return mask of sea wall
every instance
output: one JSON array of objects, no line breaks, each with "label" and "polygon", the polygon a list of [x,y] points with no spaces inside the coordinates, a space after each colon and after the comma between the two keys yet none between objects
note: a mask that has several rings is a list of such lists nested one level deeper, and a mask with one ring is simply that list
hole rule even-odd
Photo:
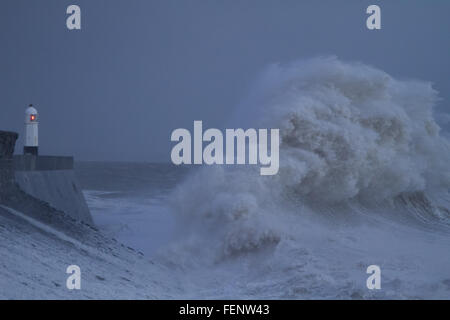
[{"label": "sea wall", "polygon": [[41,171],[15,171],[15,181],[22,190],[28,194],[34,197],[49,203],[53,207],[64,212],[73,218],[91,224],[93,223],[90,212],[73,170],[45,170]]},{"label": "sea wall", "polygon": [[14,184],[14,173],[12,156],[13,156],[15,145],[18,135],[17,133],[4,131],[0,131],[0,197],[4,190],[5,190]]},{"label": "sea wall", "polygon": [[18,134],[14,132],[2,131],[0,129],[0,160],[3,159],[11,159],[14,153],[15,145],[16,141],[18,137]]},{"label": "sea wall", "polygon": [[10,186],[14,185],[14,176],[13,161],[10,159],[0,159],[0,197],[1,199],[1,194],[3,194],[5,190],[9,188]]},{"label": "sea wall", "polygon": [[16,171],[33,171],[62,170],[73,170],[74,166],[74,162],[73,157],[51,156],[43,156],[21,155],[13,155],[14,169]]},{"label": "sea wall", "polygon": [[89,210],[73,169],[73,157],[39,156],[13,156],[15,143],[18,137],[17,133],[0,131],[0,203],[13,203],[25,198],[19,193],[23,192],[39,200],[47,203],[54,208],[77,220],[93,225],[93,221]]}]

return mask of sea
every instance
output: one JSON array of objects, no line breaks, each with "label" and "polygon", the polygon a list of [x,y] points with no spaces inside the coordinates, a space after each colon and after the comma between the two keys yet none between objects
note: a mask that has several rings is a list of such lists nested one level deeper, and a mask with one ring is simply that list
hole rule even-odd
[{"label": "sea", "polygon": [[165,266],[168,274],[182,280],[184,298],[257,299],[450,299],[450,145],[434,109],[440,96],[427,81],[395,78],[381,70],[358,62],[344,62],[334,57],[318,58],[268,66],[231,121],[229,128],[280,128],[280,170],[275,176],[260,176],[258,166],[245,165],[177,166],[170,163],[77,162],[76,171],[96,225],[106,234],[140,251],[149,259]]}]

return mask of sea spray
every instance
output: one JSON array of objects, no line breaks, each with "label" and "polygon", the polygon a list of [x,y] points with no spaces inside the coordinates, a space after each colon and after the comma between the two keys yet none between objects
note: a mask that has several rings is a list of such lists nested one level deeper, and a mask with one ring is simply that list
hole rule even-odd
[{"label": "sea spray", "polygon": [[203,168],[178,188],[173,201],[174,210],[183,221],[188,220],[190,224],[205,226],[213,238],[220,237],[224,252],[254,248],[264,243],[278,241],[283,235],[277,227],[285,210],[295,202],[311,206],[325,204],[332,206],[350,201],[355,201],[367,205],[391,200],[400,195],[418,192],[432,193],[449,190],[450,186],[449,165],[450,161],[449,142],[438,134],[440,129],[433,118],[433,107],[438,95],[430,83],[411,80],[401,81],[380,70],[358,63],[347,63],[330,56],[283,65],[277,64],[268,67],[246,101],[246,111],[240,108],[239,112],[259,115],[259,119],[251,119],[248,124],[280,128],[280,170],[278,176],[264,177],[252,174],[250,169],[237,170],[228,168]]}]

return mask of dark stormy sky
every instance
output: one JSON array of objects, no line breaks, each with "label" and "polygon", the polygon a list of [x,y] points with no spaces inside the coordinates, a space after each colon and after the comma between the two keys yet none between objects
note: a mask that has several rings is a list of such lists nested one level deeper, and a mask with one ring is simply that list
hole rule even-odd
[{"label": "dark stormy sky", "polygon": [[[450,100],[450,1],[385,1],[221,0],[28,0],[1,0],[0,5],[0,129],[22,132],[24,108],[32,102],[40,111],[40,154],[73,155],[79,160],[170,161],[170,132],[179,127],[192,128],[193,120],[203,120],[205,127],[223,127],[226,120],[246,94],[260,71],[268,64],[324,55],[337,55],[341,60],[365,62],[401,78],[415,78],[432,81],[443,99],[439,104],[439,111],[448,111]],[[367,6],[371,4],[379,4],[382,11],[382,30],[370,32],[365,26]],[[66,27],[66,9],[71,3],[81,6],[82,31],[69,31]],[[19,140],[18,151],[23,148]]]}]

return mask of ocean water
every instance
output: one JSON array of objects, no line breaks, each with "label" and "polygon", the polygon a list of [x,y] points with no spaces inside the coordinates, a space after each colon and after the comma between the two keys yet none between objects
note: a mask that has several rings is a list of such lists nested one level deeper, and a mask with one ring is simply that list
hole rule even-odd
[{"label": "ocean water", "polygon": [[[259,167],[247,166],[178,167],[168,164],[105,163],[77,163],[77,172],[96,223],[103,232],[144,253],[148,258],[166,265],[168,274],[176,275],[183,293],[181,298],[354,299],[450,299],[450,145],[436,121],[433,109],[439,96],[430,83],[413,80],[398,80],[383,71],[358,63],[346,63],[332,57],[269,66],[238,111],[229,127],[280,128],[280,172],[274,176],[259,176]],[[367,269],[372,264],[381,268],[381,290],[369,290],[366,285]]]},{"label": "ocean water", "polygon": [[168,195],[177,183],[181,182],[189,169],[175,167],[169,164],[122,163],[112,162],[78,162],[75,169],[78,178],[82,185],[84,194],[95,223],[105,234],[118,240],[131,247],[136,249],[150,257],[154,256],[158,249],[168,243],[174,236],[175,218],[170,213],[167,204]]}]

